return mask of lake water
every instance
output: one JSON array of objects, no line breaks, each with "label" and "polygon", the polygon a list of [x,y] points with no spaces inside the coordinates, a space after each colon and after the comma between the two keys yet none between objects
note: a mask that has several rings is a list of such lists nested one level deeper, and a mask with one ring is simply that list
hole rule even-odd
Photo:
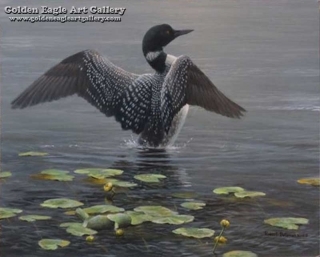
[{"label": "lake water", "polygon": [[[103,204],[104,193],[101,187],[83,181],[83,176],[78,175],[72,183],[36,180],[29,176],[49,168],[57,168],[71,171],[85,167],[111,167],[124,169],[123,180],[134,181],[133,176],[142,173],[158,173],[167,176],[164,183],[154,186],[143,184],[115,197],[114,204],[129,210],[140,205],[162,205],[196,217],[190,226],[211,228],[220,231],[219,221],[224,217],[232,224],[225,234],[229,243],[218,247],[218,254],[233,250],[250,250],[261,256],[316,256],[319,252],[319,188],[298,184],[297,180],[304,177],[313,177],[319,174],[319,36],[319,14],[317,1],[285,0],[264,0],[142,1],[58,1],[54,6],[100,6],[127,7],[121,23],[13,23],[8,20],[9,15],[1,11],[1,157],[1,170],[12,170],[13,176],[1,182],[1,206],[23,209],[25,214],[49,214],[53,220],[29,223],[13,218],[1,221],[0,255],[5,257],[18,256],[152,256],[212,256],[212,239],[193,240],[175,235],[170,231],[180,226],[147,223],[127,229],[124,237],[118,238],[110,231],[100,231],[94,244],[87,244],[83,238],[71,236],[59,227],[59,223],[75,219],[64,214],[62,210],[53,210],[40,207],[40,203],[49,198],[67,197],[83,201],[86,205]],[[163,151],[143,151],[134,145],[135,135],[122,131],[113,118],[107,118],[81,98],[73,97],[23,110],[10,110],[10,102],[41,74],[67,56],[84,49],[96,49],[117,65],[131,72],[146,73],[152,71],[142,56],[141,40],[148,27],[166,22],[179,29],[195,29],[193,33],[173,41],[165,51],[176,56],[187,54],[208,75],[219,89],[248,111],[242,120],[233,120],[193,107],[174,147]],[[235,201],[232,197],[222,198],[212,193],[213,188],[233,185],[267,193],[265,197]],[[308,218],[310,223],[293,232],[263,224],[263,219],[287,216]],[[184,200],[172,197],[172,192],[197,191],[196,199],[206,202],[207,206],[200,211],[188,211],[179,206]],[[70,246],[52,252],[42,250],[36,243],[43,238],[63,238],[71,241]],[[41,151],[50,153],[47,157],[18,158],[18,152]],[[297,233],[306,237],[278,237],[265,234],[273,231]],[[29,7],[52,6],[52,1],[27,0]],[[12,2],[0,0],[0,10]]]}]

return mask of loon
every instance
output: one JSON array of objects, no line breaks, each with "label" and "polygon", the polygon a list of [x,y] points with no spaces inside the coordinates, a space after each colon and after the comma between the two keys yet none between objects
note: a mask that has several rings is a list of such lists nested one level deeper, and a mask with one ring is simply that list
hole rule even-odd
[{"label": "loon", "polygon": [[152,147],[161,147],[173,144],[177,137],[185,121],[190,105],[194,105],[230,118],[240,118],[246,110],[232,101],[216,88],[210,80],[192,61],[188,56],[175,57],[164,52],[163,48],[176,38],[189,33],[194,30],[174,30],[169,24],[162,24],[150,28],[146,33],[142,42],[142,48],[144,56],[149,65],[156,71],[152,74],[145,74],[139,75],[128,72],[116,66],[107,59],[94,50],[87,50],[79,52],[66,58],[46,72],[36,80],[11,103],[13,109],[20,109],[70,96],[75,94],[83,98],[98,109],[108,117],[113,116],[120,123],[123,130],[130,130],[139,135],[138,142],[141,146]]}]

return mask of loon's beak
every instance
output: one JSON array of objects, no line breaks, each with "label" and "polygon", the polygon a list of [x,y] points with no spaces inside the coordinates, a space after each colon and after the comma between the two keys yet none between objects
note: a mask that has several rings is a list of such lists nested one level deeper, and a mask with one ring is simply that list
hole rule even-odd
[{"label": "loon's beak", "polygon": [[174,33],[174,38],[176,38],[182,35],[188,34],[189,33],[193,31],[194,30],[189,30],[191,29],[187,30],[175,30]]}]

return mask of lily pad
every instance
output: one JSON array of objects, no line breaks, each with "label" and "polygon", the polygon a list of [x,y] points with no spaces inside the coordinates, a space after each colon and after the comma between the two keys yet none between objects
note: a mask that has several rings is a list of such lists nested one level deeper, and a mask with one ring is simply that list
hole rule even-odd
[{"label": "lily pad", "polygon": [[41,248],[47,250],[55,250],[59,247],[65,247],[69,245],[70,243],[69,241],[60,239],[43,239],[38,242],[38,243]]},{"label": "lily pad", "polygon": [[178,225],[190,222],[194,220],[194,216],[188,215],[171,215],[173,216],[163,217],[153,217],[151,220],[151,222],[159,224],[171,224]]},{"label": "lily pad", "polygon": [[178,192],[171,195],[176,198],[187,199],[192,199],[197,197],[197,193],[192,191],[187,191],[183,192]]},{"label": "lily pad", "polygon": [[76,222],[64,222],[66,223],[62,223],[61,222],[60,227],[69,227],[74,225],[78,226],[81,225],[82,227],[82,223]]},{"label": "lily pad", "polygon": [[51,199],[44,201],[41,205],[41,206],[51,208],[72,208],[76,207],[81,206],[84,204],[78,201],[66,198],[57,198],[55,199]]},{"label": "lily pad", "polygon": [[45,156],[49,154],[44,152],[43,152],[29,151],[31,152],[27,152],[19,153],[19,156],[23,157],[32,156]]},{"label": "lily pad", "polygon": [[6,178],[11,176],[13,174],[9,171],[5,171],[7,172],[0,172],[0,179]]},{"label": "lily pad", "polygon": [[108,212],[113,213],[123,212],[124,210],[125,209],[121,208],[111,205],[94,205],[96,206],[92,206],[87,208],[82,209],[88,214],[100,214]]},{"label": "lily pad", "polygon": [[88,213],[84,211],[85,210],[81,208],[77,208],[75,212],[76,216],[80,218],[80,219],[84,221],[88,219],[90,218],[88,217],[90,217]]},{"label": "lily pad", "polygon": [[301,184],[305,184],[315,186],[320,186],[320,178],[318,177],[315,177],[311,178],[302,178],[297,181],[297,182]]},{"label": "lily pad", "polygon": [[224,253],[222,257],[258,257],[258,255],[252,252],[248,251],[235,250],[233,251],[229,251],[231,252]]},{"label": "lily pad", "polygon": [[151,216],[156,217],[163,217],[175,215],[178,213],[176,212],[175,212],[165,207],[161,206],[141,206],[134,209],[134,211],[138,212],[142,212]]},{"label": "lily pad", "polygon": [[76,236],[91,235],[97,234],[97,231],[84,227],[82,224],[72,224],[67,227],[66,231],[71,234]]},{"label": "lily pad", "polygon": [[141,212],[131,211],[127,211],[126,214],[128,214],[131,218],[131,225],[138,225],[144,223],[142,222],[146,222],[151,221],[152,218],[153,217],[145,213]]},{"label": "lily pad", "polygon": [[16,214],[20,213],[23,211],[19,209],[9,208],[4,208],[0,207],[0,219],[3,219],[12,217],[16,216]]},{"label": "lily pad", "polygon": [[114,222],[110,220],[107,216],[108,215],[98,215],[84,221],[83,226],[84,226],[91,229],[98,230],[109,228],[115,227],[114,226]]},{"label": "lily pad", "polygon": [[181,204],[182,207],[192,210],[196,210],[203,209],[204,206],[206,206],[206,204],[202,202],[185,202]]},{"label": "lily pad", "polygon": [[183,228],[179,228],[172,231],[173,233],[182,235],[188,237],[200,238],[211,237],[214,235],[215,231],[210,229],[204,228],[199,228],[185,227],[181,227]]},{"label": "lily pad", "polygon": [[166,176],[159,174],[138,174],[140,175],[135,175],[134,178],[141,181],[148,183],[155,183],[160,182],[160,179],[162,179],[166,178]]},{"label": "lily pad", "polygon": [[269,225],[283,228],[296,230],[299,228],[298,225],[302,225],[310,223],[309,222],[309,220],[305,218],[300,218],[286,217],[282,217],[280,218],[272,218],[264,220],[264,223],[269,224]]},{"label": "lily pad", "polygon": [[238,198],[243,198],[248,197],[253,198],[251,197],[265,196],[266,194],[262,192],[252,191],[243,191],[239,192],[236,192],[234,195]]},{"label": "lily pad", "polygon": [[52,218],[50,216],[38,215],[26,215],[24,216],[20,216],[19,219],[22,220],[30,222],[33,222],[39,220],[48,220]]},{"label": "lily pad", "polygon": [[74,177],[74,176],[68,174],[69,172],[69,171],[54,169],[43,170],[40,174],[33,175],[33,177],[40,179],[49,180],[66,181],[72,181]]},{"label": "lily pad", "polygon": [[108,219],[109,219],[115,223],[115,227],[114,225],[115,230],[119,228],[129,227],[127,226],[131,225],[131,218],[128,214],[122,213],[118,213],[116,214],[111,214],[107,215]]},{"label": "lily pad", "polygon": [[85,169],[79,169],[74,171],[75,173],[82,174],[87,174],[87,175],[96,179],[103,179],[109,177],[120,175],[124,172],[121,170],[115,169],[111,169],[93,168],[87,168]]},{"label": "lily pad", "polygon": [[135,183],[128,182],[115,179],[108,179],[107,182],[110,182],[114,185],[112,186],[119,187],[134,187],[138,185]]},{"label": "lily pad", "polygon": [[213,190],[213,193],[218,194],[227,194],[241,192],[246,190],[240,187],[219,187],[221,188],[217,188]]}]

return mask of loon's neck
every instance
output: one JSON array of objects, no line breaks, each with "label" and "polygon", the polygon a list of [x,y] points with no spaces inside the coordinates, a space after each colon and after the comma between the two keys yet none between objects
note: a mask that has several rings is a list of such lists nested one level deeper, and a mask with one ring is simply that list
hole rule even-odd
[{"label": "loon's neck", "polygon": [[164,72],[166,68],[166,64],[167,54],[161,49],[162,50],[149,51],[144,53],[146,59],[149,64],[152,68],[158,72],[162,73]]}]

